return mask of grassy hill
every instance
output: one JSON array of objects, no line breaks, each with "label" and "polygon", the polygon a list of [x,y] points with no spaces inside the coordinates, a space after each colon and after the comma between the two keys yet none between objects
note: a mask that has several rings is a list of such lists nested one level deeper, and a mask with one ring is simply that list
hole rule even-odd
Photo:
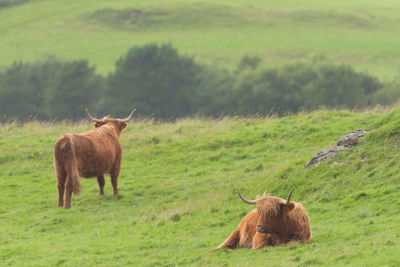
[{"label": "grassy hill", "polygon": [[[201,118],[190,118],[171,123],[159,123],[149,120],[139,120],[131,123],[121,136],[124,155],[119,183],[120,195],[113,197],[110,182],[106,177],[105,196],[99,197],[96,179],[81,179],[83,192],[80,197],[72,197],[72,209],[57,208],[57,191],[52,159],[53,144],[64,133],[87,131],[93,127],[86,121],[74,124],[64,122],[55,124],[39,122],[5,124],[0,126],[0,265],[27,266],[95,266],[185,266],[189,265],[234,266],[304,266],[308,265],[399,266],[400,234],[398,223],[400,219],[400,177],[399,173],[400,109],[358,112],[342,111],[321,111],[282,118],[223,118],[216,120]],[[271,247],[259,250],[222,250],[211,254],[206,252],[222,243],[252,207],[241,202],[234,191],[238,186],[246,198],[253,198],[265,192],[284,198],[293,186],[297,186],[291,199],[302,203],[307,210],[311,219],[313,238],[310,243],[285,247]],[[319,150],[333,146],[338,138],[348,132],[359,128],[372,130],[357,146],[340,153],[338,157],[324,162],[312,169],[304,169],[304,164]]]},{"label": "grassy hill", "polygon": [[0,2],[13,2],[21,4],[0,6],[0,65],[7,65],[16,60],[29,61],[40,59],[47,55],[52,54],[69,59],[88,59],[103,75],[114,69],[115,62],[132,46],[150,43],[170,43],[182,53],[194,56],[196,60],[201,63],[234,69],[242,57],[246,55],[261,57],[265,65],[277,65],[296,61],[328,60],[332,62],[348,64],[354,66],[357,70],[366,71],[388,81],[397,75],[400,64],[400,42],[398,16],[400,9],[400,2],[395,0],[375,1],[371,0],[357,1],[340,0],[336,1],[300,0],[270,1],[220,0],[193,1],[173,0],[167,1],[107,0],[88,0],[84,1],[72,0],[57,1],[39,0],[23,1],[3,0]]}]

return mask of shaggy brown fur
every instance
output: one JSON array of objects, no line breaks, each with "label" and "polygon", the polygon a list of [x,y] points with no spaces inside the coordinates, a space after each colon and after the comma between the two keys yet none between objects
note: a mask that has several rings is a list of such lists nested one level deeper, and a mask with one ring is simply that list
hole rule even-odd
[{"label": "shaggy brown fur", "polygon": [[303,206],[298,203],[271,196],[263,196],[255,201],[250,200],[257,203],[248,203],[255,204],[257,208],[249,212],[243,219],[236,230],[220,245],[213,251],[226,247],[231,249],[238,248],[251,248],[256,249],[268,246],[273,246],[285,244],[304,243],[311,239],[311,231],[309,218]]},{"label": "shaggy brown fur", "polygon": [[95,130],[81,134],[67,134],[62,137],[56,142],[54,150],[54,163],[56,172],[58,192],[59,197],[58,202],[59,207],[64,206],[64,191],[66,188],[65,197],[65,208],[71,207],[71,197],[73,191],[78,196],[81,190],[80,186],[79,177],[82,176],[86,178],[93,177],[97,177],[100,190],[99,195],[104,195],[104,173],[110,174],[114,195],[118,194],[117,182],[120,171],[122,155],[122,148],[119,141],[119,137],[122,131],[127,125],[126,120],[115,119],[106,117],[102,120],[98,120],[91,117],[95,122]]}]

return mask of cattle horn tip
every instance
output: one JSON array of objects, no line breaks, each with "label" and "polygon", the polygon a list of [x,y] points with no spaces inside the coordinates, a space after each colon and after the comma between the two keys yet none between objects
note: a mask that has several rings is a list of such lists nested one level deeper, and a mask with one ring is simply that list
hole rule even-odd
[{"label": "cattle horn tip", "polygon": [[287,199],[287,203],[289,203],[291,196],[295,188],[296,187],[293,187],[289,194]]},{"label": "cattle horn tip", "polygon": [[239,188],[237,188],[237,192],[239,196],[242,201],[248,204],[255,204],[258,202],[255,200],[248,200],[243,197],[240,193]]},{"label": "cattle horn tip", "polygon": [[136,108],[134,108],[131,112],[129,116],[128,117],[124,119],[120,119],[120,121],[124,122],[128,122],[132,117],[135,112],[136,112]]},{"label": "cattle horn tip", "polygon": [[93,117],[89,112],[87,108],[85,108],[85,110],[90,119],[95,122],[102,122],[105,120],[103,119],[104,120],[100,120],[98,119]]}]

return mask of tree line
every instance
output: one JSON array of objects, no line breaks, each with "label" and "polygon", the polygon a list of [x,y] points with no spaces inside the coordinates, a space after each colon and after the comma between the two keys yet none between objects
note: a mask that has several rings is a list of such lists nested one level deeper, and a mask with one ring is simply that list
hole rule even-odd
[{"label": "tree line", "polygon": [[97,114],[111,114],[115,116],[125,116],[127,111],[137,107],[138,114],[163,119],[169,119],[196,114],[211,116],[231,115],[274,114],[283,115],[304,110],[312,110],[322,106],[329,107],[359,108],[377,105],[386,105],[395,102],[399,97],[398,82],[384,83],[368,74],[357,72],[349,66],[331,64],[324,62],[299,63],[275,67],[265,67],[259,58],[244,56],[233,71],[197,64],[192,57],[180,55],[176,49],[168,44],[149,44],[142,46],[134,46],[116,62],[115,70],[106,76],[97,74],[94,67],[90,66],[87,60],[64,61],[54,56],[33,62],[16,62],[0,69],[0,120],[18,119],[27,120],[34,118],[44,120],[58,120],[65,119],[76,120],[84,117],[84,107]]}]

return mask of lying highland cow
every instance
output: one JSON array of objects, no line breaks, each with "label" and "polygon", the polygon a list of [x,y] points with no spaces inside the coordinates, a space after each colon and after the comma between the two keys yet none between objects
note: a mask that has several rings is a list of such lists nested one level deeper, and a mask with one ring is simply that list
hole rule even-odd
[{"label": "lying highland cow", "polygon": [[285,244],[305,243],[311,239],[311,232],[309,218],[305,210],[301,204],[289,200],[294,189],[294,187],[289,194],[287,200],[271,196],[263,196],[256,200],[248,200],[243,197],[237,188],[238,196],[247,204],[255,204],[256,208],[247,214],[234,232],[220,245],[212,251],[227,247],[231,249],[240,248],[251,248],[256,249],[268,246],[275,246]]},{"label": "lying highland cow", "polygon": [[80,193],[80,186],[79,177],[82,176],[87,178],[96,176],[100,190],[99,195],[104,195],[103,187],[105,183],[104,174],[108,173],[111,177],[111,181],[114,192],[114,196],[118,194],[117,184],[120,171],[122,155],[122,148],[119,141],[119,137],[123,129],[127,126],[127,122],[131,119],[135,110],[125,119],[117,119],[106,117],[102,119],[97,119],[91,116],[87,110],[86,111],[89,117],[95,124],[95,129],[86,133],[80,134],[67,134],[62,137],[56,142],[54,150],[54,163],[56,172],[58,192],[59,197],[58,202],[59,207],[64,206],[64,191],[66,188],[65,199],[65,208],[71,207],[71,196],[73,191],[76,195]]}]

